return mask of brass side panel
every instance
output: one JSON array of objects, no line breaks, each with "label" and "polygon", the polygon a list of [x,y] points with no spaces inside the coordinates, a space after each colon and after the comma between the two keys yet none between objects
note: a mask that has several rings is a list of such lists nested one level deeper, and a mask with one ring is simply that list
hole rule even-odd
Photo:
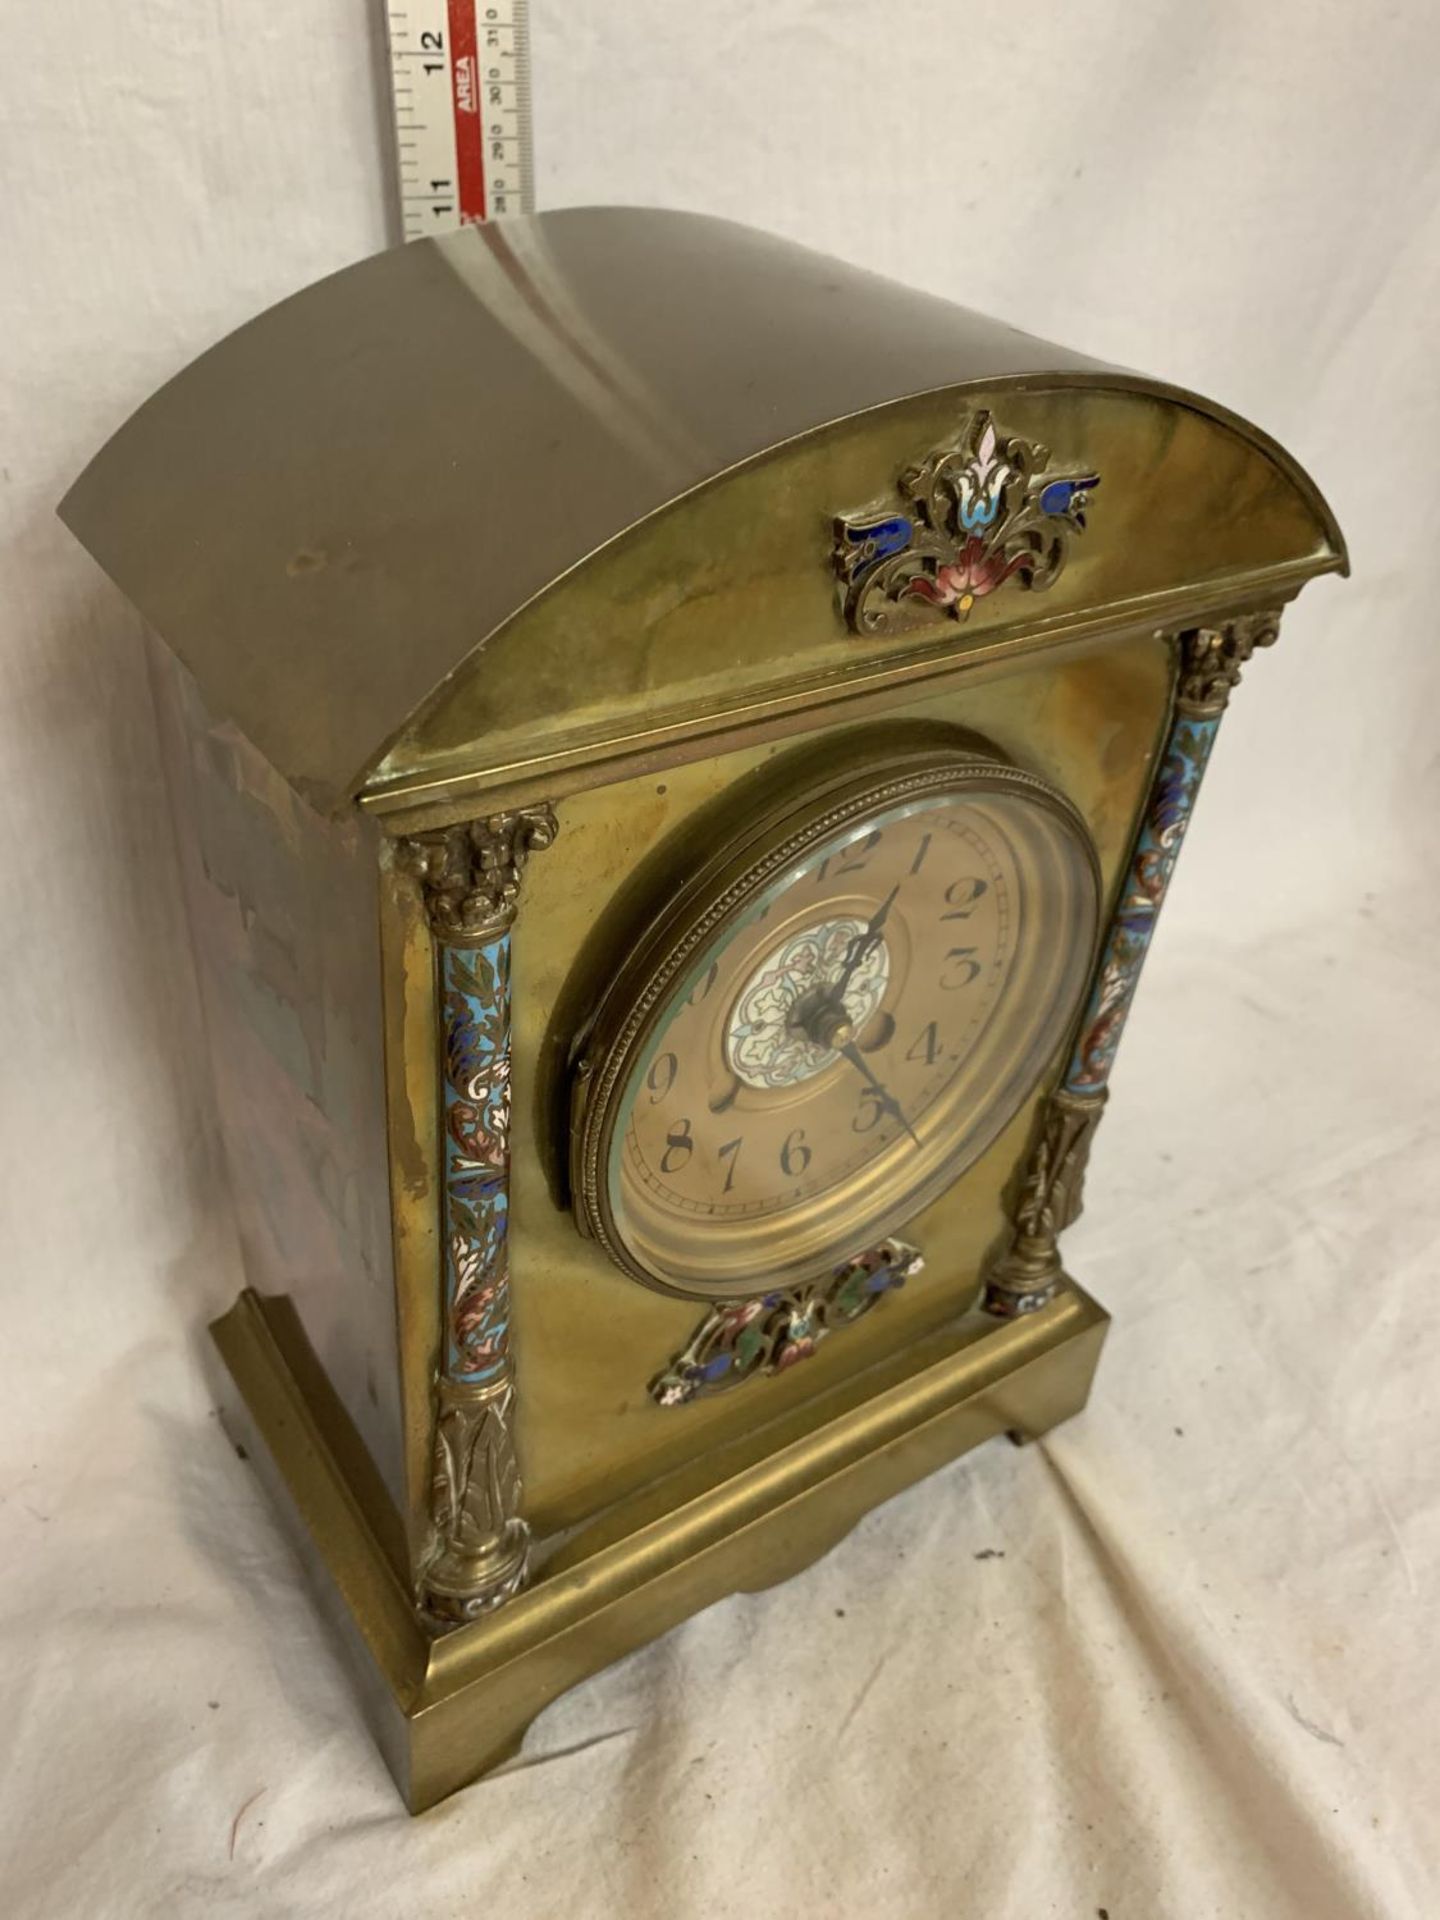
[{"label": "brass side panel", "polygon": [[331,823],[305,806],[232,724],[212,720],[191,677],[171,656],[153,646],[152,675],[222,1133],[247,1275],[258,1291],[290,1295],[318,1354],[397,1504],[403,1501],[404,1479],[387,1177],[377,905],[378,834],[357,814]]},{"label": "brass side panel", "polygon": [[[1035,1108],[1030,1103],[950,1194],[905,1230],[931,1258],[927,1272],[790,1374],[680,1409],[657,1409],[646,1394],[647,1381],[682,1344],[703,1308],[650,1293],[618,1273],[556,1204],[554,1186],[561,1069],[557,1007],[604,963],[605,942],[624,938],[640,905],[630,876],[660,839],[682,833],[701,807],[763,768],[782,749],[766,745],[572,796],[561,806],[558,840],[529,870],[514,951],[514,1111],[535,1128],[532,1140],[517,1132],[511,1186],[515,1350],[520,1381],[518,1441],[526,1484],[526,1511],[538,1535],[570,1527],[644,1483],[896,1351],[968,1304],[982,1266],[1007,1231],[1003,1193],[1024,1151]],[[1090,824],[1110,893],[1125,861],[1168,707],[1172,664],[1165,644],[1155,637],[1060,655],[997,676],[978,675],[907,711],[977,730],[1067,792]],[[412,1353],[406,1364],[419,1374],[431,1357]],[[835,728],[836,752],[848,751]]]},{"label": "brass side panel", "polygon": [[384,841],[380,846],[379,901],[381,965],[384,984],[384,1045],[392,1242],[405,1472],[402,1512],[412,1575],[417,1580],[430,1543],[436,1383],[442,1335],[443,1246],[440,1194],[435,1174],[442,1164],[437,1049],[440,1026],[435,952],[418,889],[411,878],[397,870],[396,844]]},{"label": "brass side panel", "polygon": [[[657,745],[676,730],[713,727],[726,714],[758,720],[811,696],[924,677],[955,661],[1032,650],[1077,627],[1170,624],[1278,580],[1280,597],[1338,559],[1327,531],[1277,461],[1254,439],[1157,393],[1030,382],[1013,390],[929,394],[838,424],[767,456],[686,498],[613,544],[521,612],[446,683],[405,728],[373,777],[366,803],[379,808],[465,783],[477,770],[519,768]],[[1081,463],[1102,477],[1062,572],[1044,593],[1011,585],[978,600],[964,624],[936,615],[908,634],[859,636],[845,628],[829,571],[830,513],[885,503],[896,475],[954,436],[978,404],[992,406],[1007,431],[1045,443],[1059,464]]]}]

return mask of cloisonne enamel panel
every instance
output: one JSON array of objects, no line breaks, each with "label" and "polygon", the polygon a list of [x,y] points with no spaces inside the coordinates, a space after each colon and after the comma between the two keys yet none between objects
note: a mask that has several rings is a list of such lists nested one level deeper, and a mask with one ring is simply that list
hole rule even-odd
[{"label": "cloisonne enamel panel", "polygon": [[1106,1088],[1126,1018],[1220,723],[1218,716],[1194,717],[1178,712],[1172,723],[1146,808],[1138,840],[1115,907],[1092,990],[1063,1083],[1066,1091],[1077,1095],[1095,1094]]},{"label": "cloisonne enamel panel", "polygon": [[504,1374],[509,1349],[508,1184],[510,1161],[510,936],[508,931],[477,947],[442,946],[440,950],[443,1039],[444,1174],[443,1193],[445,1264],[443,1320],[447,1374],[468,1384],[488,1384]]}]

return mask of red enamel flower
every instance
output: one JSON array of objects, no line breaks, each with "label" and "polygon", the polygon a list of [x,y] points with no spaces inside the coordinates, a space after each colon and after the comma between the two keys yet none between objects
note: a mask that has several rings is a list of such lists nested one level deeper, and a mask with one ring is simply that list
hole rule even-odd
[{"label": "red enamel flower", "polygon": [[973,536],[967,540],[957,561],[939,566],[933,579],[925,575],[916,575],[903,588],[904,595],[921,598],[931,604],[956,608],[962,613],[968,612],[975,600],[994,591],[1024,562],[1025,554],[1014,555],[1007,561],[1000,551],[988,552],[981,539]]}]

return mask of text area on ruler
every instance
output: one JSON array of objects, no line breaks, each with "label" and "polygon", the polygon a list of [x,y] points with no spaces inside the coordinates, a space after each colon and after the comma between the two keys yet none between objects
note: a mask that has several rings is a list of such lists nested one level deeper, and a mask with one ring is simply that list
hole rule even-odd
[{"label": "text area on ruler", "polygon": [[404,237],[408,240],[533,207],[533,177],[527,0],[396,0],[387,13]]}]

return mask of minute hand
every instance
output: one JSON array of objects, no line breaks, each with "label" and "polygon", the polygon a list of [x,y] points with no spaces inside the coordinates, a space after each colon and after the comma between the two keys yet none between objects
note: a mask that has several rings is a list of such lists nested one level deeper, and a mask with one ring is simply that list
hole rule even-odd
[{"label": "minute hand", "polygon": [[888,1089],[876,1078],[853,1042],[837,1049],[861,1074],[874,1093],[882,1109],[896,1118],[918,1147],[921,1143],[903,1110]]}]

